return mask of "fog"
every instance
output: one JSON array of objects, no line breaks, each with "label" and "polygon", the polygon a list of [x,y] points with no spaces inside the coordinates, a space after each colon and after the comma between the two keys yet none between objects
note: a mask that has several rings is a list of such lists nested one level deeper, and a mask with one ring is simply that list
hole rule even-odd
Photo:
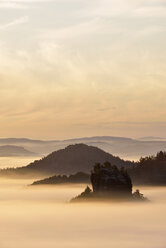
[{"label": "fog", "polygon": [[12,167],[20,167],[25,166],[34,161],[34,160],[38,160],[42,158],[38,156],[39,157],[0,157],[0,169]]},{"label": "fog", "polygon": [[86,248],[84,247],[93,248],[109,247],[118,248],[165,248],[166,240],[165,232],[166,226],[166,218],[165,214],[166,204],[166,188],[141,188],[141,192],[151,200],[151,202],[143,203],[69,203],[70,199],[78,194],[84,189],[85,185],[48,186],[38,186],[34,187],[26,185],[31,184],[31,180],[10,180],[0,179],[0,247],[3,248],[57,248]]}]

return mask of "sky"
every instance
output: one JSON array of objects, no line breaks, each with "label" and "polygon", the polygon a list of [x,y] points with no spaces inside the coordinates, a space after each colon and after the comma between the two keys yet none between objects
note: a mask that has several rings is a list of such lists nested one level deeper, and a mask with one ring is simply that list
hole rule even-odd
[{"label": "sky", "polygon": [[157,136],[166,137],[166,47],[166,0],[33,0],[0,0],[0,137],[24,137],[48,139],[62,139],[98,135],[122,136],[127,137]]}]

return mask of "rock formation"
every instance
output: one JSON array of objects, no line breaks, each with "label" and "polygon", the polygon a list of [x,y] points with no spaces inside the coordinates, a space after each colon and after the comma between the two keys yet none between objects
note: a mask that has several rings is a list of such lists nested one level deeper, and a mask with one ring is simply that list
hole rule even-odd
[{"label": "rock formation", "polygon": [[115,166],[110,164],[109,162],[105,162],[104,164],[95,164],[95,165],[91,173],[91,180],[93,192],[87,185],[87,187],[84,192],[83,192],[78,196],[76,198],[72,199],[72,203],[73,202],[80,200],[101,200],[105,199],[112,200],[130,200],[143,201],[147,199],[143,197],[143,195],[138,191],[140,190],[136,190],[136,192],[132,194],[132,183],[130,178],[126,170],[122,169],[124,168],[119,169]]},{"label": "rock formation", "polygon": [[94,193],[103,194],[103,193],[108,194],[120,194],[131,195],[132,193],[132,183],[130,178],[126,171],[122,168],[123,169],[119,169],[115,166],[113,166],[108,162],[107,162],[102,165],[101,164],[97,164],[95,165],[91,174],[91,181]]}]

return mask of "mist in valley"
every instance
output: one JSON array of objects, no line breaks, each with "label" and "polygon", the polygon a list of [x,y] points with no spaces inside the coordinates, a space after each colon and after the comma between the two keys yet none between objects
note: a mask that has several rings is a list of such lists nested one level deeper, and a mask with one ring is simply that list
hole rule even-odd
[{"label": "mist in valley", "polygon": [[166,0],[23,0],[0,0],[0,195],[0,248],[166,248],[166,111],[165,107],[166,103]]},{"label": "mist in valley", "polygon": [[52,248],[56,247],[61,248],[87,247],[94,248],[104,247],[125,248],[135,248],[139,247],[148,248],[164,248],[166,241],[165,233],[166,223],[165,209],[166,209],[166,187],[139,187],[142,193],[151,200],[150,202],[142,203],[105,203],[69,203],[70,199],[82,192],[86,185],[43,186],[32,187],[27,185],[33,182],[30,180],[13,180],[1,179],[0,184],[0,248],[27,248],[31,247],[46,248],[44,247]]},{"label": "mist in valley", "polygon": [[25,157],[0,157],[0,169],[8,168],[19,167],[25,166],[32,162],[32,161],[41,159],[41,157],[40,156],[36,157],[27,157],[23,156]]}]

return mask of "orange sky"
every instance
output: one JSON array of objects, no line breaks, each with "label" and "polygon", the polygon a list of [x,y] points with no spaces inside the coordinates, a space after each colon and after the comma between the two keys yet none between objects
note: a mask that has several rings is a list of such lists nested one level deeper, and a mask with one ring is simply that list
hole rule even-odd
[{"label": "orange sky", "polygon": [[29,1],[1,0],[0,9],[0,137],[9,137],[56,138],[67,138],[98,135],[111,135],[136,137],[150,135],[164,136],[166,129],[166,99],[165,95],[166,89],[166,52],[165,48],[166,38],[166,8],[165,1],[149,0],[145,1],[141,0],[98,0],[86,1],[76,0]]}]

